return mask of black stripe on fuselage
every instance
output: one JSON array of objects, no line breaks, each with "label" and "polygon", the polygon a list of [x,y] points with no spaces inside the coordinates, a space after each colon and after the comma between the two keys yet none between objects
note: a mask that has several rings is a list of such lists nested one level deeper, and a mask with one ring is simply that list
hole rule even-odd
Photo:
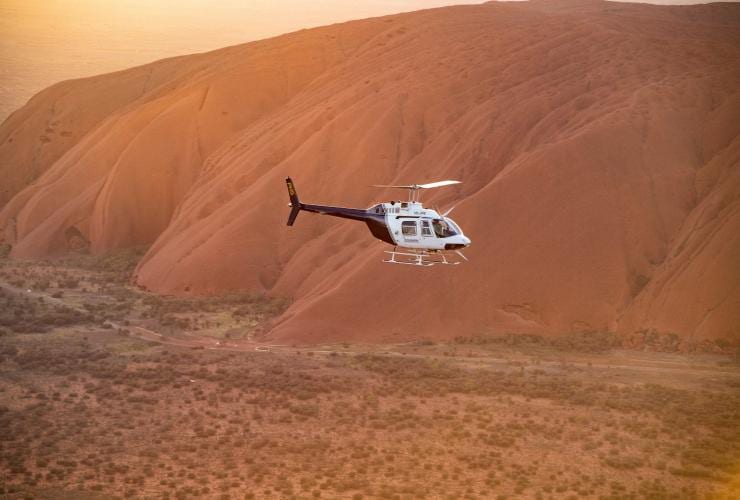
[{"label": "black stripe on fuselage", "polygon": [[388,227],[383,216],[380,217],[373,217],[365,221],[367,225],[371,232],[376,238],[388,243],[394,245],[396,244],[392,238]]},{"label": "black stripe on fuselage", "polygon": [[358,209],[341,207],[305,204],[301,204],[301,209],[310,212],[326,215],[354,220],[366,220],[370,214],[364,209]]},{"label": "black stripe on fuselage", "polygon": [[388,228],[385,222],[385,216],[377,213],[362,209],[328,206],[305,204],[301,204],[301,209],[310,212],[337,217],[365,222],[373,235],[377,238],[390,244],[395,244],[391,236]]}]

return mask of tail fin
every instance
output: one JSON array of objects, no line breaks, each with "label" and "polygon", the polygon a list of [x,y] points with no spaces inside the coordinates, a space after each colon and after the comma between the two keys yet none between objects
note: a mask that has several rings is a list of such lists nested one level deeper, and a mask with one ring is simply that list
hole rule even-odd
[{"label": "tail fin", "polygon": [[291,210],[287,223],[288,226],[292,226],[298,214],[301,209],[301,203],[300,203],[292,180],[288,177],[286,180],[287,187],[290,200],[290,204]]}]

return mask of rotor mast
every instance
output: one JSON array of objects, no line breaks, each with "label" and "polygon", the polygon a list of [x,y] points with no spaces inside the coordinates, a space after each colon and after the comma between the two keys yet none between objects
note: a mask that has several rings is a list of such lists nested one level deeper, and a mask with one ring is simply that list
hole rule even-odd
[{"label": "rotor mast", "polygon": [[421,189],[418,185],[414,184],[409,190],[409,201],[410,203],[419,202],[420,200],[420,189]]}]

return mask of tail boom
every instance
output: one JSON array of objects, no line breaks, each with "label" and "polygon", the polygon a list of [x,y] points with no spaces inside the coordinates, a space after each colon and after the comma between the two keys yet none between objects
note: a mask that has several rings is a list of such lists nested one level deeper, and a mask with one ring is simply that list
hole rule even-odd
[{"label": "tail boom", "polygon": [[372,213],[365,209],[339,207],[322,205],[306,204],[300,202],[294,185],[292,180],[288,177],[286,181],[290,202],[291,211],[288,220],[287,225],[292,227],[299,212],[303,211],[354,220],[364,221],[366,222],[378,219],[382,221],[383,217]]}]

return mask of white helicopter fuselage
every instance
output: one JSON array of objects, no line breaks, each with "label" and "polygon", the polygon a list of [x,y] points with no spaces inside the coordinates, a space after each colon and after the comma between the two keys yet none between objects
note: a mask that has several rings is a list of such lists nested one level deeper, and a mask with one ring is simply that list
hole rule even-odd
[{"label": "white helicopter fuselage", "polygon": [[369,210],[385,217],[385,225],[394,244],[400,247],[419,250],[439,251],[464,248],[470,244],[470,239],[465,236],[457,224],[448,217],[443,217],[435,210],[424,208],[420,202],[387,202],[372,206]]}]

